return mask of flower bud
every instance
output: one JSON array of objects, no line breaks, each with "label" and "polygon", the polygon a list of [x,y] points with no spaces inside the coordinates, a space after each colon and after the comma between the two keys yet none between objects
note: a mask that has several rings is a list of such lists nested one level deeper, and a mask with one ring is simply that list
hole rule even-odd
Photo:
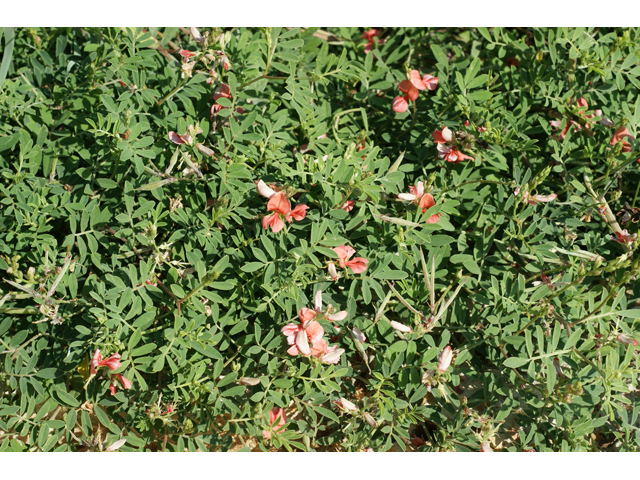
[{"label": "flower bud", "polygon": [[198,43],[203,43],[204,39],[196,27],[190,27],[190,32],[193,39]]},{"label": "flower bud", "polygon": [[355,404],[354,404],[348,400],[342,397],[340,397],[339,402],[338,402],[342,408],[348,411],[357,411],[358,409]]},{"label": "flower bud", "polygon": [[273,197],[276,193],[275,191],[268,186],[266,184],[263,180],[259,180],[256,184],[256,189],[258,193],[264,197],[269,198]]},{"label": "flower bud", "polygon": [[352,337],[357,341],[361,343],[363,343],[366,341],[366,337],[358,328],[354,327],[353,326],[351,333],[352,333]]},{"label": "flower bud", "polygon": [[330,321],[341,321],[347,318],[348,312],[346,311],[342,311],[332,314],[326,315],[326,319]]},{"label": "flower bud", "polygon": [[484,453],[493,452],[493,450],[491,447],[489,442],[483,442],[481,446],[481,452],[486,452]]},{"label": "flower bud", "polygon": [[617,336],[617,340],[623,344],[626,345],[633,345],[635,348],[638,344],[638,341],[629,336],[624,334],[621,334]]},{"label": "flower bud", "polygon": [[332,280],[337,280],[338,276],[335,264],[333,262],[329,262],[327,266],[328,266],[328,273]]},{"label": "flower bud", "polygon": [[452,350],[450,346],[446,346],[442,352],[438,356],[438,370],[442,373],[446,372],[450,365],[453,357]]},{"label": "flower bud", "polygon": [[251,377],[243,377],[239,380],[241,384],[247,386],[254,386],[259,384],[260,382],[261,381],[257,378]]},{"label": "flower bud", "polygon": [[394,321],[390,321],[390,326],[396,330],[406,333],[408,333],[413,332],[411,328],[401,323]]},{"label": "flower bud", "polygon": [[210,149],[202,144],[203,143],[198,143],[196,147],[202,154],[209,157],[213,156],[214,152]]},{"label": "flower bud", "polygon": [[378,426],[377,422],[375,420],[370,414],[365,412],[364,414],[364,418],[367,423],[373,428],[377,428]]},{"label": "flower bud", "polygon": [[336,364],[340,361],[340,356],[346,351],[343,349],[338,349],[321,357],[321,361],[324,363],[332,364]]}]

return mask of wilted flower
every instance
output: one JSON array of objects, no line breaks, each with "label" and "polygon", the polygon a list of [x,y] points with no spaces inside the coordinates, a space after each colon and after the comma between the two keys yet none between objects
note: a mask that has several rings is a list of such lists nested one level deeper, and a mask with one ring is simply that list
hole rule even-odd
[{"label": "wilted flower", "polygon": [[446,346],[443,350],[438,356],[438,369],[441,373],[445,373],[449,367],[451,363],[453,356],[452,350],[450,346]]},{"label": "wilted flower", "polygon": [[170,131],[168,135],[170,141],[178,145],[182,144],[193,145],[195,135],[202,133],[204,131],[199,127],[196,129],[193,125],[189,125],[185,133],[181,135],[176,134],[174,131]]},{"label": "wilted flower", "polygon": [[338,254],[340,266],[343,268],[347,267],[351,269],[353,273],[361,273],[365,271],[367,267],[368,261],[367,259],[360,257],[353,258],[352,260],[348,260],[357,252],[352,247],[344,245],[336,247],[332,249]]},{"label": "wilted flower", "polygon": [[332,280],[337,280],[338,276],[338,275],[335,264],[336,263],[330,262],[329,261],[327,265],[328,269],[328,273]]},{"label": "wilted flower", "polygon": [[408,333],[412,332],[412,328],[401,323],[394,321],[390,321],[390,326],[396,330],[400,331],[401,332]]},{"label": "wilted flower", "polygon": [[626,229],[624,230],[615,232],[615,236],[612,234],[611,239],[619,243],[624,244],[630,245],[637,239],[637,234],[630,234]]},{"label": "wilted flower", "polygon": [[179,50],[179,54],[183,57],[183,61],[187,62],[189,58],[196,55],[197,54],[184,49],[180,49],[182,50]]},{"label": "wilted flower", "polygon": [[378,426],[377,422],[375,420],[369,413],[365,412],[363,415],[366,422],[373,428],[377,428]]},{"label": "wilted flower", "polygon": [[[286,415],[283,409],[275,407],[269,412],[270,424],[271,431],[263,430],[263,437],[268,440],[270,440],[272,431],[278,433],[282,432],[284,430],[284,426],[286,422]],[[278,420],[277,424],[274,423]]]},{"label": "wilted flower", "polygon": [[623,334],[619,334],[617,337],[617,340],[625,345],[633,345],[635,348],[638,344],[638,341],[627,335]]},{"label": "wilted flower", "polygon": [[260,382],[261,381],[257,378],[251,377],[243,377],[239,380],[241,384],[247,386],[254,386],[259,384]]},{"label": "wilted flower", "polygon": [[256,189],[259,194],[267,198],[269,198],[273,197],[276,193],[275,191],[268,186],[266,184],[263,180],[259,180],[256,184]]},{"label": "wilted flower", "polygon": [[128,440],[125,438],[115,442],[108,447],[107,446],[107,451],[115,451],[122,447],[126,442]]}]

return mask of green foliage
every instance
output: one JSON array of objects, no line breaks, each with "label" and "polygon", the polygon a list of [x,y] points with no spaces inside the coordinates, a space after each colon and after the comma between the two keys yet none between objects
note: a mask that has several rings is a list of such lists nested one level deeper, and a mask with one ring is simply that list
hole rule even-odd
[{"label": "green foliage", "polygon": [[[204,43],[197,43],[185,29],[3,28],[0,86],[0,451],[159,450],[177,451],[251,449],[476,451],[487,441],[497,450],[582,451],[640,449],[637,345],[640,293],[637,224],[615,213],[636,208],[640,179],[637,142],[629,136],[610,142],[623,126],[635,138],[640,126],[640,35],[636,29],[384,29],[366,54],[362,29],[201,29]],[[312,307],[319,290],[326,310],[315,314],[328,345],[339,348],[335,365],[324,356],[291,355],[282,327],[299,323],[298,311]],[[262,226],[269,201],[255,191],[260,180],[308,211],[275,232]],[[414,70],[439,78],[436,90],[424,89],[402,114],[391,109],[399,85]],[[456,163],[439,157],[433,132],[450,128],[449,145],[473,159]],[[368,262],[363,273],[342,267],[335,248],[346,244]],[[397,197],[419,182],[434,200],[423,208]],[[104,363],[119,353],[118,365],[89,368],[97,348]],[[286,415],[283,429],[272,416],[281,407]],[[346,310],[346,319],[332,323],[326,316]],[[451,346],[454,358],[447,369],[443,350]]]}]

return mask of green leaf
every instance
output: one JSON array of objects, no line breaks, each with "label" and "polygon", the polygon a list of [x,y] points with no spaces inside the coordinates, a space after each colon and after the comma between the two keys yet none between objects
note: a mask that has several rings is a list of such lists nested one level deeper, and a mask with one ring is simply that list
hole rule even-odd
[{"label": "green leaf", "polygon": [[525,359],[518,357],[511,357],[506,359],[503,363],[504,366],[511,368],[518,368],[526,364],[530,361],[529,359]]},{"label": "green leaf", "polygon": [[5,34],[4,37],[4,44],[2,62],[0,65],[0,89],[2,89],[5,80],[9,70],[11,64],[15,40],[13,27],[4,27]]}]

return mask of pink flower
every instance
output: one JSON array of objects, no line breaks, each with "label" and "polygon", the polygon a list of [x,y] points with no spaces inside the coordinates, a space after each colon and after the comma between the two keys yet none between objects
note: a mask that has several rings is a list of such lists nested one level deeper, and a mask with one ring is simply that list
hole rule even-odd
[{"label": "pink flower", "polygon": [[477,131],[480,133],[484,133],[486,131],[486,127],[484,126],[480,126],[482,127],[478,127]]},{"label": "pink flower", "polygon": [[[270,440],[272,431],[278,433],[282,432],[286,423],[286,415],[283,409],[275,407],[269,412],[270,425],[271,431],[263,430],[263,436],[265,439]],[[279,418],[278,424],[274,425]]]},{"label": "pink flower", "polygon": [[346,351],[343,349],[337,349],[337,346],[327,348],[327,353],[320,358],[322,363],[331,364],[335,364],[339,363],[340,357]]},{"label": "pink flower", "polygon": [[453,135],[451,131],[448,127],[444,127],[440,130],[433,131],[433,135],[434,141],[438,144],[444,144],[453,141]]},{"label": "pink flower", "polygon": [[405,325],[401,323],[394,321],[390,321],[390,326],[396,330],[397,330],[404,333],[411,333],[412,331],[411,327]]},{"label": "pink flower", "polygon": [[[435,206],[435,201],[433,197],[430,193],[424,193],[424,183],[421,181],[415,185],[409,187],[410,193],[408,194],[404,193],[398,194],[398,198],[404,201],[410,201],[421,209],[424,214],[431,207]],[[440,214],[436,214],[429,217],[426,221],[426,223],[437,223],[440,218]]]},{"label": "pink flower", "polygon": [[438,356],[438,370],[443,373],[448,369],[451,363],[453,357],[452,350],[450,346],[446,346],[443,350]]},{"label": "pink flower", "polygon": [[398,86],[400,91],[406,94],[406,98],[409,100],[414,101],[418,98],[419,94],[418,90],[410,80],[403,80]]},{"label": "pink flower", "polygon": [[[213,98],[214,102],[216,102],[219,98],[223,98],[231,99],[231,93],[230,88],[227,84],[223,84],[215,91]],[[211,115],[216,114],[224,108],[228,108],[217,103],[214,103],[211,109]]]},{"label": "pink flower", "polygon": [[632,141],[634,141],[634,137],[630,134],[627,128],[621,125],[615,132],[610,141],[610,145],[616,145],[619,141],[623,141],[623,147],[622,152],[630,152],[632,151],[630,143],[625,140],[625,138],[629,138]]},{"label": "pink flower", "polygon": [[215,153],[211,149],[205,146],[201,143],[198,143],[196,146],[197,150],[201,152],[203,155],[211,157]]},{"label": "pink flower", "polygon": [[[380,36],[381,32],[379,29],[371,29],[363,33],[362,38],[367,40],[367,42],[364,49],[365,53],[372,51],[374,47],[374,38]],[[383,41],[380,39],[378,39],[378,44],[381,44]]]},{"label": "pink flower", "polygon": [[394,112],[401,113],[407,111],[408,107],[408,97],[404,96],[398,96],[393,99],[392,105],[392,109]]},{"label": "pink flower", "polygon": [[[313,345],[321,341],[324,331],[318,322],[313,320],[316,316],[317,312],[307,308],[303,308],[299,311],[300,325],[291,323],[285,326],[281,329],[282,333],[287,337],[287,343],[292,346],[286,352],[295,357],[301,352],[305,357],[311,355],[311,349],[309,346],[309,341]],[[326,350],[326,341],[323,347],[321,344],[319,347],[320,351]]]},{"label": "pink flower", "polygon": [[431,91],[435,90],[438,84],[438,77],[430,76],[432,75],[425,74],[422,78],[422,82],[426,88],[427,89]]},{"label": "pink flower", "polygon": [[469,120],[467,120],[464,122],[464,126],[467,127],[469,126]]},{"label": "pink flower", "polygon": [[185,133],[181,135],[176,134],[174,131],[170,131],[168,135],[170,141],[178,145],[182,144],[193,145],[194,136],[203,132],[203,130],[198,126],[197,132],[194,126],[190,125],[187,129]]},{"label": "pink flower", "polygon": [[456,149],[454,146],[449,146],[442,144],[437,145],[438,154],[439,158],[442,158],[452,163],[458,163],[467,159],[474,160],[474,157],[469,156]]},{"label": "pink flower", "polygon": [[342,245],[332,249],[338,254],[340,266],[343,268],[347,267],[351,269],[353,273],[361,273],[365,271],[367,267],[368,261],[367,259],[360,257],[353,258],[352,260],[348,260],[355,254],[355,249],[349,246]]},{"label": "pink flower", "polygon": [[623,334],[619,334],[617,337],[617,340],[625,345],[633,345],[635,348],[638,344],[638,341],[627,335]]},{"label": "pink flower", "polygon": [[115,395],[117,387],[117,380],[121,383],[123,389],[130,389],[132,385],[132,382],[124,377],[123,375],[115,373],[112,377],[109,388],[112,395]]},{"label": "pink flower", "polygon": [[634,235],[629,234],[627,230],[626,229],[621,232],[616,231],[615,236],[611,236],[611,239],[619,243],[624,244],[630,245],[634,242],[637,237],[637,234],[632,234]]},{"label": "pink flower", "polygon": [[[281,216],[282,214],[285,220],[290,223],[293,219],[299,221],[304,219],[306,215],[306,211],[309,207],[303,204],[298,204],[292,211],[289,200],[286,197],[283,192],[278,192],[271,196],[266,209],[275,213],[268,215],[263,218],[262,223],[263,228],[267,229],[270,227],[275,234],[284,228],[284,222]],[[261,189],[266,193],[270,193],[263,188]]]},{"label": "pink flower", "polygon": [[93,356],[91,363],[90,369],[90,373],[94,375],[98,372],[95,370],[101,366],[107,366],[110,370],[114,371],[121,367],[120,359],[121,357],[119,353],[114,354],[103,360],[100,350],[96,349]]},{"label": "pink flower", "polygon": [[376,421],[375,420],[369,413],[365,412],[363,416],[364,416],[366,422],[373,428],[377,428],[378,426]]},{"label": "pink flower", "polygon": [[228,58],[224,53],[220,58],[220,62],[221,62],[225,71],[228,71],[230,67],[230,62]]},{"label": "pink flower", "polygon": [[351,200],[347,200],[344,204],[342,204],[339,208],[347,212],[349,212],[354,209],[355,201]]}]

